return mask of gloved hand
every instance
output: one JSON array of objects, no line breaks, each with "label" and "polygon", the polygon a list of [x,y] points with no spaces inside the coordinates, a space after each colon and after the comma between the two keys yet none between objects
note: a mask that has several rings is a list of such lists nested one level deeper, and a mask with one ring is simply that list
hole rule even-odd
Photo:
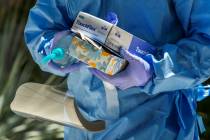
[{"label": "gloved hand", "polygon": [[65,74],[73,72],[79,70],[81,67],[87,65],[75,59],[68,55],[68,48],[72,38],[73,34],[71,32],[67,31],[63,31],[56,34],[52,41],[52,42],[51,46],[46,49],[48,50],[45,50],[46,47],[43,48],[43,50],[39,50],[45,52],[45,56],[42,58],[41,63],[44,67],[46,65],[51,67],[54,70],[58,70],[56,71],[57,75],[59,72],[62,76],[63,72]]},{"label": "gloved hand", "polygon": [[138,86],[143,86],[149,81],[152,76],[152,72],[153,73],[151,69],[150,64],[141,58],[133,55],[127,51],[123,49],[121,49],[120,54],[121,52],[121,56],[123,56],[129,63],[125,70],[113,76],[110,76],[93,68],[89,68],[89,69],[92,73],[93,74],[102,80],[106,81],[110,83],[123,90],[124,90],[131,87]]}]

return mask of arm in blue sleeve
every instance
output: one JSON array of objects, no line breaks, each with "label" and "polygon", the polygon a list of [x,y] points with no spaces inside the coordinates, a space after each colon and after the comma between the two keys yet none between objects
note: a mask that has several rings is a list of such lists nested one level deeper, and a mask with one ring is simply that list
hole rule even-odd
[{"label": "arm in blue sleeve", "polygon": [[[43,58],[51,52],[52,48],[56,47],[56,45],[61,46],[67,45],[70,44],[71,35],[69,31],[71,24],[72,26],[72,21],[69,19],[65,1],[61,0],[38,0],[36,4],[30,11],[28,21],[25,30],[25,40],[30,52],[31,53],[34,60],[40,66],[43,71],[49,72],[57,75],[64,76],[67,74],[62,70],[61,66],[62,62],[61,63],[57,62],[51,62],[47,64],[42,64],[41,62]],[[76,62],[76,60],[72,58],[69,58],[68,63],[69,66],[72,62],[72,64]],[[62,38],[63,41],[58,41],[58,38]],[[66,44],[61,44],[61,43],[65,43]]]},{"label": "arm in blue sleeve", "polygon": [[157,94],[163,92],[185,89],[193,88],[194,86],[198,85],[206,80],[210,77],[210,1],[206,0],[174,0],[174,3],[177,15],[186,33],[186,37],[180,40],[175,44],[166,44],[162,46],[162,50],[163,54],[162,59],[158,60],[151,56],[155,74],[154,78],[150,81],[143,87],[140,88],[140,90],[151,95]]}]

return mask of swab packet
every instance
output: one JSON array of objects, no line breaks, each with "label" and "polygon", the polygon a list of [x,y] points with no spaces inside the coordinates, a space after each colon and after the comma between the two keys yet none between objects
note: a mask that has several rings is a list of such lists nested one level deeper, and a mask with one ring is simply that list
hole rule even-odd
[{"label": "swab packet", "polygon": [[98,44],[93,41],[87,37],[82,35],[75,35],[77,36],[73,36],[69,48],[69,55],[87,64],[91,67],[95,68],[107,74],[112,75],[113,75],[121,71],[126,66],[127,62],[127,61],[110,53],[111,52],[106,51]]}]

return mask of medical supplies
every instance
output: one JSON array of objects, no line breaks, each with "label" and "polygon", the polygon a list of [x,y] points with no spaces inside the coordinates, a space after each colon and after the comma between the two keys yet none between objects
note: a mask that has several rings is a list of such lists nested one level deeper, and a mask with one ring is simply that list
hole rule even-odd
[{"label": "medical supplies", "polygon": [[88,38],[82,39],[77,36],[74,36],[72,39],[71,43],[69,46],[69,55],[87,64],[91,67],[95,68],[107,74],[112,75],[116,74],[117,73],[123,69],[127,63],[126,64],[126,60],[123,59],[113,55],[110,53],[104,50],[103,48],[96,44],[92,42],[88,39],[89,40],[85,40]]},{"label": "medical supplies", "polygon": [[142,57],[140,56],[144,56],[147,54],[154,54],[157,50],[151,45],[145,41],[137,37],[118,27],[106,21],[86,13],[82,12],[80,12],[77,17],[71,29],[74,32],[78,32],[83,34],[88,37],[105,45],[104,47],[106,47],[114,53],[120,54],[119,53],[119,51],[121,47],[127,50],[133,54]]},{"label": "medical supplies", "polygon": [[126,66],[127,62],[127,61],[119,57],[114,55],[110,52],[108,50],[104,50],[101,45],[97,43],[80,33],[76,34],[73,33],[71,37],[67,38],[61,38],[58,42],[58,44],[62,44],[55,47],[51,50],[51,53],[44,57],[43,58],[41,62],[43,64],[49,63],[51,61],[57,62],[64,61],[64,59],[68,59],[72,57],[87,64],[91,67],[95,68],[107,74],[112,75],[116,74],[120,71]]}]

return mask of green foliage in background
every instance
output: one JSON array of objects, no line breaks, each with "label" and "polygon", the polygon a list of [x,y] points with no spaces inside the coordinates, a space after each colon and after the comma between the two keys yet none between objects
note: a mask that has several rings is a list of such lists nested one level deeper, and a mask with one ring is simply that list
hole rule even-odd
[{"label": "green foliage in background", "polygon": [[[56,85],[62,82],[64,80],[55,76],[42,72],[38,67],[33,61],[24,43],[23,32],[27,18],[30,7],[32,7],[36,0],[0,0],[0,140],[52,140],[63,139],[63,127],[53,124],[36,121],[29,119],[25,119],[16,115],[12,113],[9,106],[14,96],[16,89],[23,83],[31,81],[33,82],[42,83],[53,85]],[[210,119],[209,121],[210,112],[208,108],[210,107],[210,97],[199,104],[198,109],[201,114],[204,118],[207,129],[207,132],[203,135],[203,139],[210,139]]]},{"label": "green foliage in background", "polygon": [[16,89],[23,83],[30,81],[39,83],[54,84],[59,84],[62,80],[52,75],[42,72],[38,67],[33,61],[24,43],[23,33],[27,18],[30,7],[32,7],[35,2],[34,0],[0,0],[0,140],[52,140],[63,139],[63,127],[53,124],[36,121],[29,119],[25,119],[14,114],[10,109],[10,104],[14,96]]}]

